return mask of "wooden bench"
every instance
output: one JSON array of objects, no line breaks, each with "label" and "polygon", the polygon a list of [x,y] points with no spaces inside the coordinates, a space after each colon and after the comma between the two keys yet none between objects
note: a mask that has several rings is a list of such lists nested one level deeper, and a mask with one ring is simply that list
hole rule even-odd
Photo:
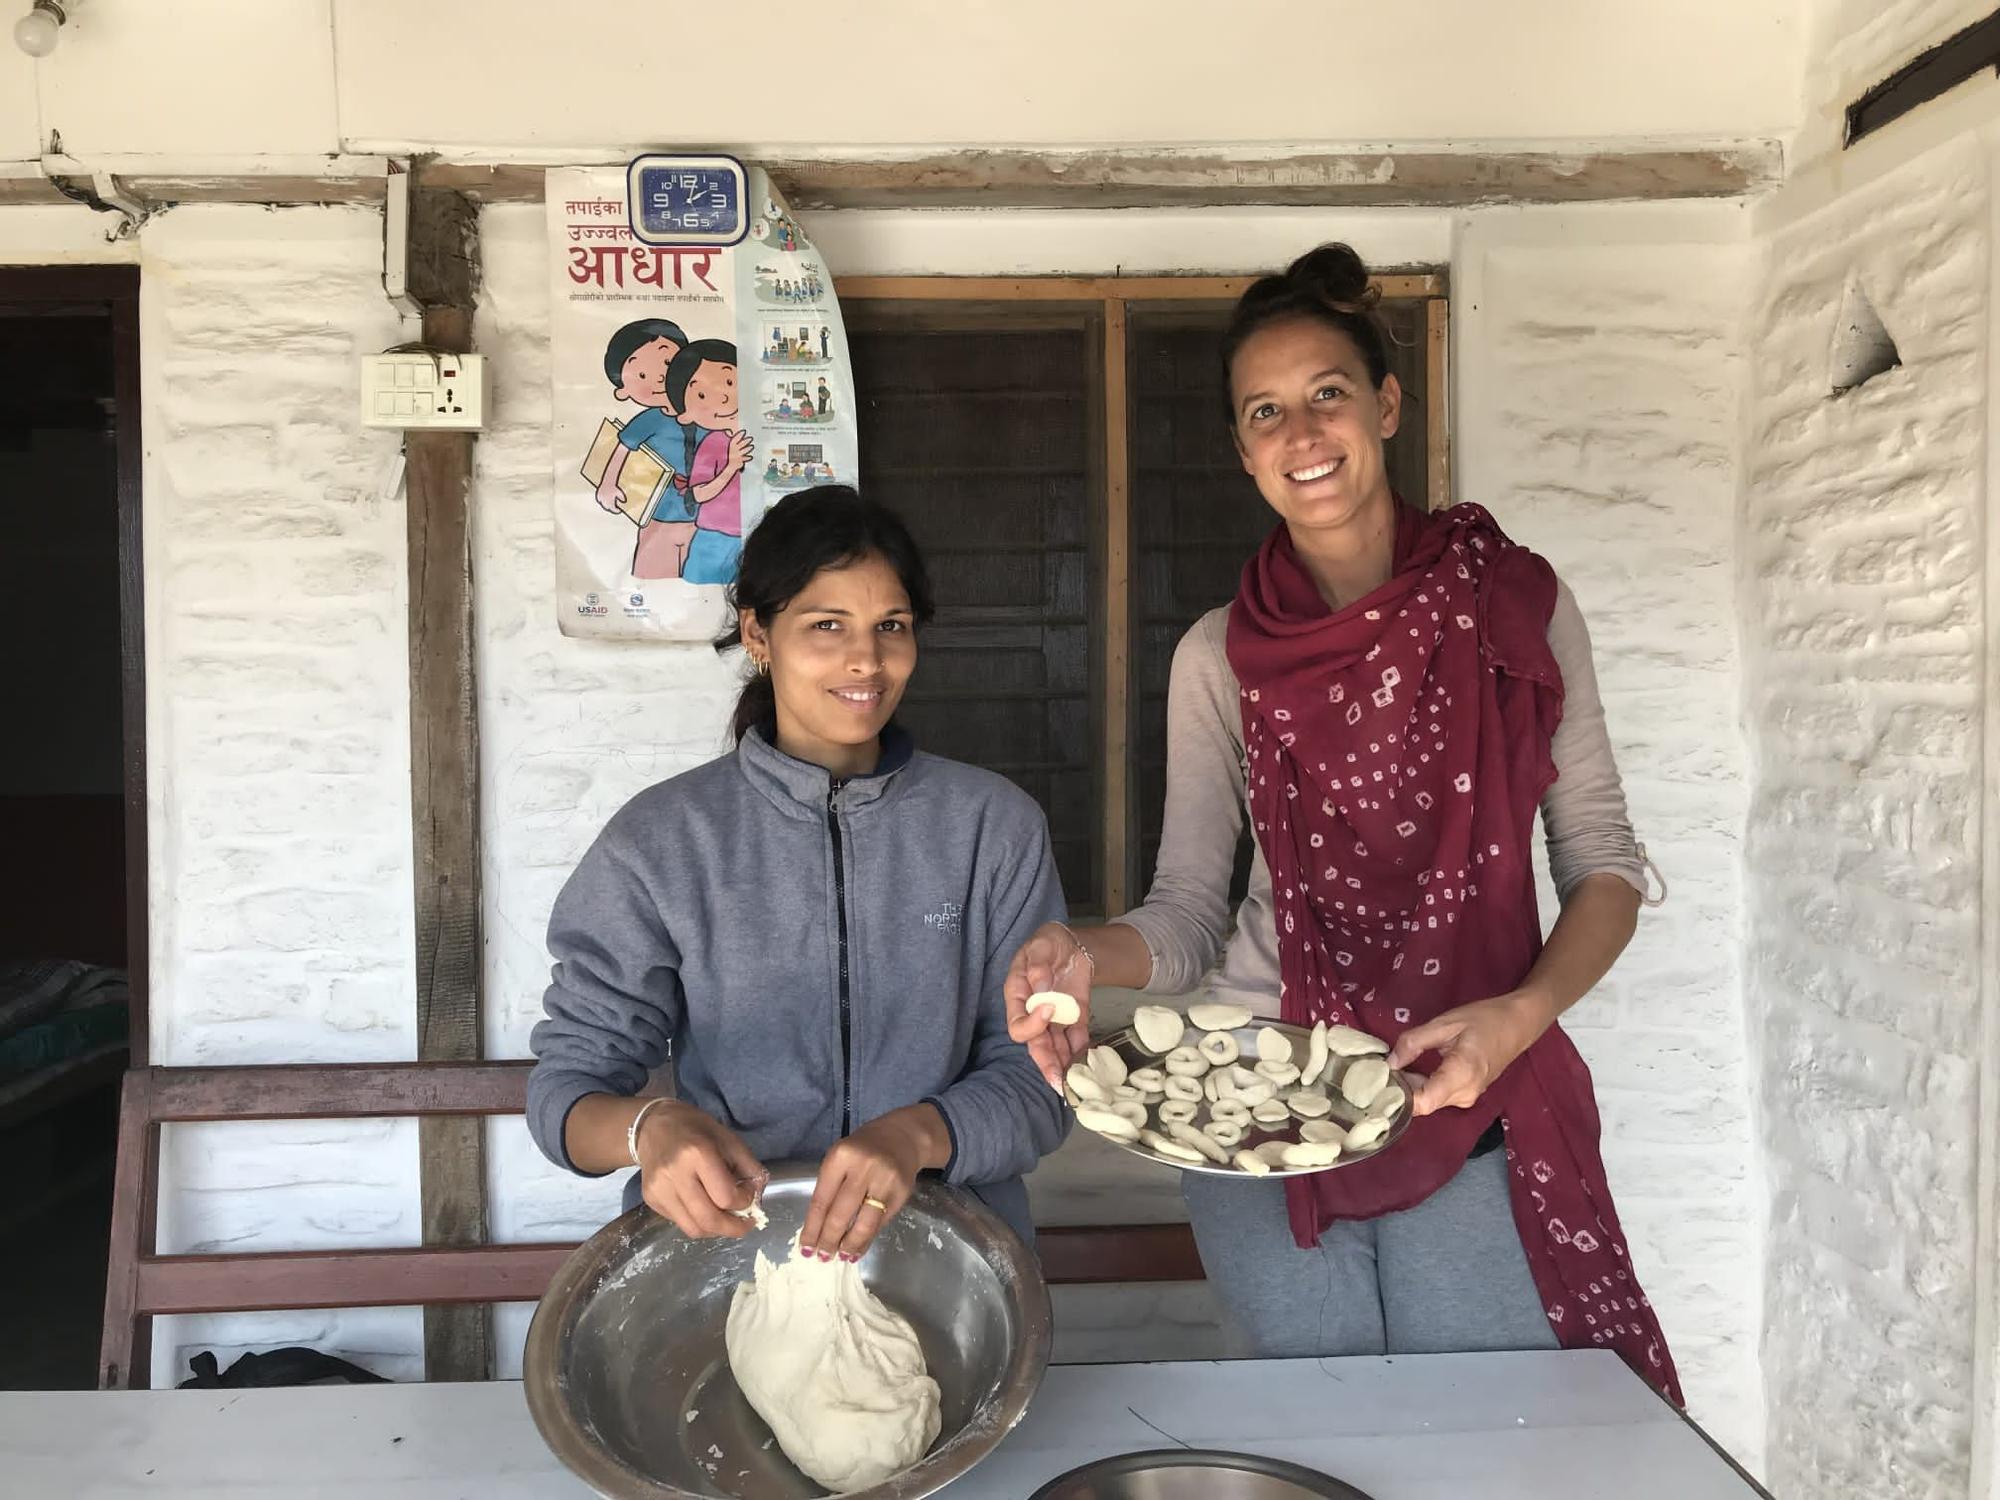
[{"label": "wooden bench", "polygon": [[[450,1305],[537,1300],[574,1243],[555,1243],[176,1255],[156,1253],[160,1125],[167,1123],[404,1117],[482,1117],[524,1113],[528,1061],[134,1069],[124,1077],[100,1366],[101,1388],[145,1388],[151,1380],[151,1320],[160,1315],[406,1305]],[[1186,1224],[1043,1228],[1037,1238],[1045,1275],[1052,1284],[1202,1280],[1203,1273]]]}]

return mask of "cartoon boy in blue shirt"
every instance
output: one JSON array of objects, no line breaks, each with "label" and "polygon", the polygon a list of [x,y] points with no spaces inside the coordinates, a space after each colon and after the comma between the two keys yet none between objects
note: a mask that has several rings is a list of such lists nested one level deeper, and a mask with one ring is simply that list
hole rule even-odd
[{"label": "cartoon boy in blue shirt", "polygon": [[621,498],[618,483],[630,452],[643,447],[672,474],[669,488],[660,498],[652,518],[640,526],[630,572],[635,579],[679,578],[696,529],[694,508],[686,495],[690,456],[707,435],[700,427],[681,423],[666,390],[666,370],[689,341],[679,325],[664,319],[642,319],[624,325],[614,333],[606,345],[604,368],[617,399],[632,402],[641,409],[624,423],[595,498],[607,512],[617,512]]}]

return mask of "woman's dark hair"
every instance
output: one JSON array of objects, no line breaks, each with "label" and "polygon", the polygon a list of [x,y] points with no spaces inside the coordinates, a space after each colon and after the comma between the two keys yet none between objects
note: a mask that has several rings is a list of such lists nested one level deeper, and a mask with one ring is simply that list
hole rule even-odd
[{"label": "woman's dark hair", "polygon": [[[737,611],[749,609],[767,630],[775,618],[822,570],[847,566],[877,556],[894,570],[908,597],[916,627],[927,625],[934,613],[933,595],[923,557],[902,518],[887,506],[864,498],[848,485],[817,485],[786,497],[768,510],[743,543],[736,580],[727,591],[732,623],[713,643],[718,654],[743,645]],[[775,717],[775,692],[770,676],[753,675],[742,690],[731,719],[731,737],[739,742],[751,727]]]},{"label": "woman's dark hair", "polygon": [[1304,318],[1318,321],[1347,335],[1363,356],[1372,384],[1379,389],[1390,375],[1387,334],[1374,311],[1380,291],[1370,283],[1368,268],[1348,244],[1332,243],[1319,246],[1296,259],[1283,273],[1261,277],[1245,290],[1233,310],[1222,339],[1223,386],[1227,416],[1232,432],[1237,424],[1230,382],[1234,359],[1248,338],[1272,324]]},{"label": "woman's dark hair", "polygon": [[686,389],[704,362],[711,362],[736,367],[738,351],[732,342],[715,339],[702,339],[686,344],[669,363],[665,378],[665,393],[677,414],[685,409]]}]

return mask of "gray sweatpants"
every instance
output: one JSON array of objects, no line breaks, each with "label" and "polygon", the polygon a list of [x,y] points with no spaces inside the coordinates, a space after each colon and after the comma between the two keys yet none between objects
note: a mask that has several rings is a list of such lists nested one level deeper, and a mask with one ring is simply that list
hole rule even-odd
[{"label": "gray sweatpants", "polygon": [[1250,1354],[1272,1357],[1543,1349],[1558,1347],[1522,1251],[1509,1203],[1504,1149],[1474,1158],[1430,1198],[1408,1210],[1365,1221],[1338,1221],[1327,1228],[1315,1250],[1301,1251],[1292,1239],[1282,1184],[1184,1172],[1183,1191],[1207,1276]]}]

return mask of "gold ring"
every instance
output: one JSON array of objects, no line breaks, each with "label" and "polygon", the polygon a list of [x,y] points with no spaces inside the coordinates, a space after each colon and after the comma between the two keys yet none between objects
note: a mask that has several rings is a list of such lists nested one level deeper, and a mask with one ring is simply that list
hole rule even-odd
[{"label": "gold ring", "polygon": [[888,1208],[887,1204],[878,1198],[870,1196],[864,1198],[864,1205],[873,1208],[886,1215]]}]

